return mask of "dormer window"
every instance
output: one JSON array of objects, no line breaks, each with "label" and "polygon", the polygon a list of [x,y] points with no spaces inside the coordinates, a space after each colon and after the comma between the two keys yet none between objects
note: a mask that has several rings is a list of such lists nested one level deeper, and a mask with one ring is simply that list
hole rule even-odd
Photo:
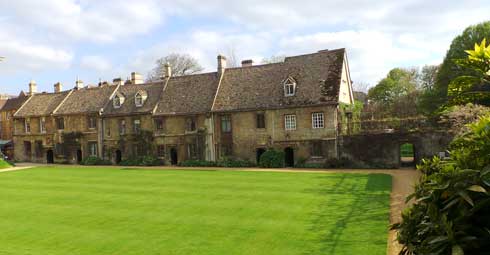
[{"label": "dormer window", "polygon": [[285,80],[284,85],[284,94],[287,98],[289,96],[294,96],[296,91],[296,83],[294,79],[290,77],[289,78]]},{"label": "dormer window", "polygon": [[143,90],[139,90],[135,95],[135,99],[134,97],[136,107],[139,107],[143,106],[144,103],[148,96],[146,91]]},{"label": "dormer window", "polygon": [[120,108],[121,106],[121,99],[117,94],[113,99],[113,104],[114,108]]},{"label": "dormer window", "polygon": [[142,98],[141,94],[137,93],[135,97],[135,104],[137,107],[141,107],[143,104],[143,96]]}]

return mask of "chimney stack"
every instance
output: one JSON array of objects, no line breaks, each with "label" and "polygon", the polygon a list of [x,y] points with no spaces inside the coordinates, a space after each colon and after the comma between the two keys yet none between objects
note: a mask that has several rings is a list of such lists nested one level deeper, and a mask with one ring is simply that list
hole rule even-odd
[{"label": "chimney stack", "polygon": [[226,57],[222,55],[218,55],[217,59],[218,63],[218,69],[217,67],[218,74],[220,74],[221,75],[224,71],[226,67]]},{"label": "chimney stack", "polygon": [[164,65],[165,71],[164,78],[170,78],[172,74],[171,71],[171,67],[169,63],[168,62]]},{"label": "chimney stack", "polygon": [[241,63],[243,68],[244,67],[248,67],[253,66],[253,60],[251,59],[247,60],[243,60]]},{"label": "chimney stack", "polygon": [[33,80],[32,79],[29,83],[29,95],[31,95],[31,96],[36,93],[37,93],[37,85],[35,81]]},{"label": "chimney stack", "polygon": [[114,78],[113,81],[113,85],[123,85],[123,81],[122,78]]},{"label": "chimney stack", "polygon": [[82,80],[79,80],[77,77],[76,84],[75,88],[78,90],[83,88],[84,86],[84,84]]},{"label": "chimney stack", "polygon": [[132,72],[131,75],[131,80],[132,84],[141,84],[143,83],[143,79],[142,75],[136,72]]},{"label": "chimney stack", "polygon": [[59,82],[58,82],[54,84],[54,92],[57,93],[61,92],[62,90],[62,84]]}]

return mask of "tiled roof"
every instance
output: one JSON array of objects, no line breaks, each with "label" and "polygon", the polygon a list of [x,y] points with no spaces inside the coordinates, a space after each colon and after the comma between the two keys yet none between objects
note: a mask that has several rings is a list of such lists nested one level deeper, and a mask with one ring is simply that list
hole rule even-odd
[{"label": "tiled roof", "polygon": [[219,81],[216,71],[213,73],[208,73],[174,77],[170,78],[160,99],[155,114],[158,115],[189,114],[209,112],[211,108]]},{"label": "tiled roof", "polygon": [[8,99],[5,103],[1,109],[1,111],[11,111],[19,109],[22,105],[27,99],[28,97],[23,93],[22,93],[17,97]]},{"label": "tiled roof", "polygon": [[[123,95],[125,99],[123,103],[120,108],[114,108],[113,103],[109,101],[104,109],[103,115],[112,115],[129,114],[148,113],[152,112],[159,99],[164,86],[164,82],[155,82],[157,83],[139,84],[132,84],[124,85],[120,86],[116,93]],[[142,107],[137,107],[135,103],[135,96],[140,90],[145,91],[148,95]]]},{"label": "tiled roof", "polygon": [[109,98],[117,86],[103,86],[101,87],[96,87],[90,88],[86,87],[78,90],[74,90],[66,100],[62,103],[60,107],[56,110],[55,115],[71,114],[86,113],[90,113],[99,112],[100,109],[104,107]]},{"label": "tiled roof", "polygon": [[[291,57],[286,58],[284,62],[271,64],[226,69],[212,110],[215,111],[229,111],[302,106],[337,103],[341,80],[342,70],[345,53],[345,49],[336,49],[338,50],[322,51],[316,53]],[[295,96],[285,97],[284,92],[283,82],[289,77],[293,78],[297,83]]]},{"label": "tiled roof", "polygon": [[69,91],[65,91],[58,93],[42,93],[33,95],[30,100],[25,103],[21,109],[16,112],[15,117],[26,117],[43,116],[47,116],[53,113],[53,112],[60,104],[63,100],[69,93]]}]

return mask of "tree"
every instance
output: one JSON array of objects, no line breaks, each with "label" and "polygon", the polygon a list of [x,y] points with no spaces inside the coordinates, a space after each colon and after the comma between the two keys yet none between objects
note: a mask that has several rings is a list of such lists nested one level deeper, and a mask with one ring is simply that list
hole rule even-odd
[{"label": "tree", "polygon": [[454,62],[455,59],[461,59],[465,57],[465,50],[471,48],[475,43],[479,43],[485,38],[490,39],[490,20],[476,25],[471,26],[465,29],[462,34],[458,36],[453,40],[441,66],[436,78],[436,82],[432,97],[431,98],[431,104],[427,106],[429,111],[435,111],[447,102],[447,94],[449,83],[458,76],[465,75],[471,75],[472,73],[465,70]]},{"label": "tree", "polygon": [[468,50],[464,51],[469,55],[465,58],[454,61],[469,74],[467,75],[462,75],[452,80],[448,87],[449,104],[453,105],[457,104],[474,103],[478,103],[489,104],[490,94],[490,45],[486,46],[486,39],[483,39],[480,45],[475,43],[474,50]]},{"label": "tree", "polygon": [[284,61],[286,57],[285,55],[273,55],[268,58],[263,58],[261,62],[263,64],[270,64],[275,63],[284,62]]},{"label": "tree", "polygon": [[172,53],[164,57],[157,59],[155,62],[156,66],[148,73],[147,82],[154,82],[160,80],[164,77],[165,73],[165,64],[170,64],[172,71],[172,76],[180,76],[198,73],[205,69],[200,65],[196,59],[188,54]]},{"label": "tree", "polygon": [[436,81],[437,73],[440,67],[440,65],[427,65],[423,66],[418,76],[418,80],[419,86],[422,90],[431,90],[435,87]]},{"label": "tree", "polygon": [[410,69],[394,68],[388,73],[387,77],[381,80],[376,86],[369,89],[368,94],[368,99],[375,103],[386,105],[388,106],[393,104],[396,100],[402,96],[407,95],[415,91],[417,87],[416,77],[417,77],[417,69]]}]

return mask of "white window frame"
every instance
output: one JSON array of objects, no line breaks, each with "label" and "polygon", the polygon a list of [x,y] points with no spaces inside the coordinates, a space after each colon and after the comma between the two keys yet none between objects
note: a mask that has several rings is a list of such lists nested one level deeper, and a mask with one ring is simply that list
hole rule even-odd
[{"label": "white window frame", "polygon": [[312,127],[313,129],[317,129],[324,128],[325,126],[325,122],[324,113],[322,112],[314,112],[316,113],[312,113]]},{"label": "white window frame", "polygon": [[98,156],[97,154],[98,146],[97,142],[89,142],[89,155],[92,156]]},{"label": "white window frame", "polygon": [[295,114],[288,114],[284,115],[284,120],[285,126],[284,124],[285,130],[289,131],[296,130],[297,127],[296,116]]},{"label": "white window frame", "polygon": [[46,126],[45,117],[41,117],[39,120],[39,125],[40,133],[46,133]]},{"label": "white window frame", "polygon": [[143,106],[144,102],[143,97],[140,93],[137,93],[135,96],[135,103],[136,107],[140,107]]},{"label": "white window frame", "polygon": [[30,133],[31,131],[30,120],[28,119],[24,119],[24,129],[25,133]]},{"label": "white window frame", "polygon": [[114,96],[113,100],[113,104],[114,108],[120,108],[122,104],[121,101],[121,96],[120,98],[117,94],[116,96]]},{"label": "white window frame", "polygon": [[290,96],[294,96],[296,92],[296,83],[292,78],[288,78],[284,83],[284,96],[288,97]]},{"label": "white window frame", "polygon": [[[141,120],[139,119],[134,119],[133,122],[133,133],[138,134],[141,132]],[[136,128],[137,127],[139,128]]]}]

